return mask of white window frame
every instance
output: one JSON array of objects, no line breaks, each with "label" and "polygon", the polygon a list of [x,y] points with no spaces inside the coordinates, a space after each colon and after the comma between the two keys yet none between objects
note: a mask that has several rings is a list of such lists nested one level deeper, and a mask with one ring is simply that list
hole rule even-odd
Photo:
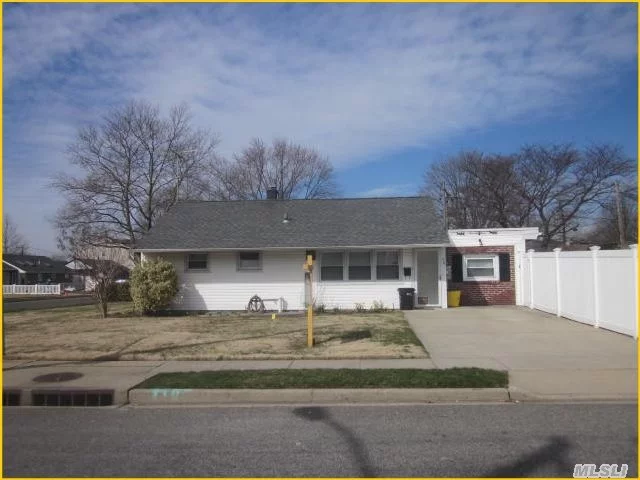
[{"label": "white window frame", "polygon": [[[399,282],[403,281],[403,254],[402,250],[396,249],[352,249],[348,250],[332,250],[320,251],[318,257],[318,272],[317,281],[324,282]],[[370,256],[371,279],[349,279],[350,254],[353,252],[369,252]],[[394,279],[379,279],[377,273],[377,256],[378,252],[393,252],[398,254],[398,277]],[[321,273],[323,255],[341,252],[343,261],[342,266],[343,274],[341,279],[327,280],[323,280]]]},{"label": "white window frame", "polygon": [[[346,262],[346,280],[350,282],[370,282],[375,280],[375,261],[374,257],[376,252],[372,250],[358,250],[354,249],[345,252]],[[351,260],[350,258],[352,253],[369,253],[369,269],[370,274],[368,279],[351,279],[350,276],[349,269],[351,266]]]},{"label": "white window frame", "polygon": [[[185,254],[185,271],[190,272],[208,272],[210,263],[209,260],[209,254],[207,253],[196,252],[193,252]],[[204,268],[190,268],[189,265],[189,257],[192,255],[204,255],[206,258],[206,267]]]},{"label": "white window frame", "polygon": [[[463,281],[468,282],[495,281],[499,281],[500,277],[499,260],[499,254],[463,254]],[[493,276],[469,277],[467,274],[467,261],[470,259],[475,259],[492,260],[493,264],[493,270],[494,272]]]},{"label": "white window frame", "polygon": [[[376,281],[385,282],[396,282],[401,281],[403,272],[403,260],[402,251],[397,249],[380,249],[375,251],[375,256],[372,267],[375,269],[374,276]],[[388,253],[392,252],[397,254],[398,262],[398,274],[397,278],[390,279],[386,279],[378,278],[378,274],[377,270],[378,264],[378,253]],[[389,265],[383,265],[386,266],[391,266]]]},{"label": "white window frame", "polygon": [[[263,256],[261,251],[238,251],[236,257],[236,265],[237,271],[242,272],[255,272],[262,271],[263,267]],[[241,264],[240,256],[247,253],[254,254],[258,254],[258,266],[253,268],[249,267],[242,267]]]},{"label": "white window frame", "polygon": [[[348,275],[345,271],[348,269],[347,252],[342,250],[328,250],[320,253],[319,259],[318,278],[319,282],[341,282],[348,281]],[[325,254],[342,254],[342,279],[323,280],[322,275],[323,259]],[[336,267],[339,265],[331,265],[330,267]]]}]

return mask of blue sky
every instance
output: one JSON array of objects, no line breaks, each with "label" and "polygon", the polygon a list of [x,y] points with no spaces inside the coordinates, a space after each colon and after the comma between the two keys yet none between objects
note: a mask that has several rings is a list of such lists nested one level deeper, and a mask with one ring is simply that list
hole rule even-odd
[{"label": "blue sky", "polygon": [[637,4],[469,4],[291,4],[285,5],[211,4],[4,4],[4,30],[4,207],[39,254],[55,252],[55,233],[49,223],[62,201],[48,185],[54,172],[73,172],[64,151],[79,127],[98,120],[107,109],[132,99],[146,99],[165,108],[184,101],[191,106],[195,124],[215,130],[221,137],[219,154],[229,156],[243,147],[251,137],[283,137],[314,147],[330,157],[344,196],[415,195],[429,163],[465,149],[508,153],[527,143],[571,142],[579,146],[595,142],[617,142],[635,159],[637,148]]}]

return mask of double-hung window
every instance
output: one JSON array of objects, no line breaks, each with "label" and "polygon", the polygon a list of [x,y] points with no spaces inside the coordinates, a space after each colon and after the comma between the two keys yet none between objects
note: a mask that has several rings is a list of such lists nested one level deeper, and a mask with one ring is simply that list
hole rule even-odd
[{"label": "double-hung window", "polygon": [[378,251],[376,254],[376,276],[377,280],[399,280],[399,251]]},{"label": "double-hung window", "polygon": [[322,254],[321,261],[321,280],[326,281],[330,281],[343,280],[343,252],[326,252]]},{"label": "double-hung window", "polygon": [[188,254],[187,259],[187,270],[200,271],[206,271],[208,268],[208,253],[194,253],[192,254]]},{"label": "double-hung window", "polygon": [[371,253],[368,251],[351,251],[348,256],[349,265],[348,270],[348,276],[349,280],[371,280]]},{"label": "double-hung window", "polygon": [[239,252],[237,258],[237,271],[257,271],[262,270],[262,261],[260,252]]},{"label": "double-hung window", "polygon": [[498,255],[464,255],[463,260],[463,281],[499,281],[499,270]]}]

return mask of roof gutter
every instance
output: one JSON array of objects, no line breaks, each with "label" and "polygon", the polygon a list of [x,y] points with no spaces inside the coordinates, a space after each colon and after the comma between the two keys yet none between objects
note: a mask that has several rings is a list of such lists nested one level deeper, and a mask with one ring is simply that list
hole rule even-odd
[{"label": "roof gutter", "polygon": [[10,263],[5,260],[3,260],[3,263],[15,269],[20,273],[27,273],[26,271]]},{"label": "roof gutter", "polygon": [[232,247],[182,248],[160,249],[148,249],[142,248],[134,249],[134,252],[146,253],[169,253],[173,252],[177,253],[207,251],[256,251],[254,250],[267,251],[296,250],[323,250],[346,249],[376,249],[391,248],[395,249],[448,247],[452,244],[448,242],[446,243],[416,244],[390,245],[348,245],[326,246],[302,246],[280,247]]}]

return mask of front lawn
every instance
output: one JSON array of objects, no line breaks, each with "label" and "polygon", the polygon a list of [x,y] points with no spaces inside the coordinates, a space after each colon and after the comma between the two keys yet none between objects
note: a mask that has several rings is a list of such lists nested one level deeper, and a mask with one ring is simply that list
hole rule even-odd
[{"label": "front lawn", "polygon": [[70,293],[66,295],[62,296],[58,295],[53,295],[35,294],[25,295],[15,294],[3,295],[2,303],[10,303],[30,301],[39,300],[50,300],[67,299],[71,297],[88,296],[88,294],[84,293]]},{"label": "front lawn", "polygon": [[274,321],[270,315],[252,315],[239,313],[149,317],[136,316],[129,303],[110,304],[113,317],[102,319],[94,305],[5,313],[6,359],[60,360],[205,360],[228,359],[264,359],[397,358],[428,358],[427,353],[399,311],[384,312],[326,313],[316,315],[314,322],[315,346],[311,349],[306,347],[306,317],[301,314],[278,314]]},{"label": "front lawn", "polygon": [[148,379],[134,388],[211,389],[236,389],[240,388],[259,389],[304,388],[503,388],[508,386],[508,372],[476,368],[451,368],[441,370],[419,369],[311,369],[297,370],[285,369],[261,370],[186,372],[162,373]]}]

